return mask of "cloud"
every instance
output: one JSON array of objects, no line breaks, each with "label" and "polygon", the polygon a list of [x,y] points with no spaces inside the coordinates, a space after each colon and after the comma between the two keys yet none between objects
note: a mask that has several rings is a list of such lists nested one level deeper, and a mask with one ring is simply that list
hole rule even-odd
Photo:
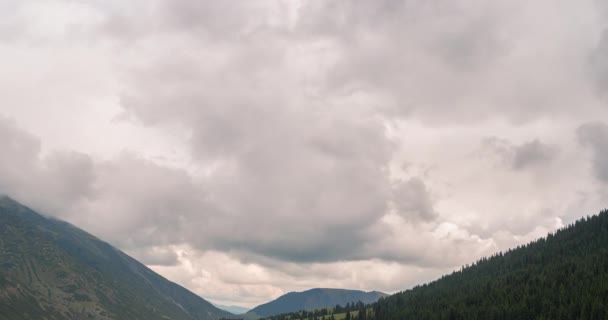
[{"label": "cloud", "polygon": [[[359,247],[376,241],[369,229],[387,213],[389,203],[394,203],[400,215],[411,221],[434,219],[437,215],[423,182],[418,179],[400,182],[394,188],[386,170],[390,145],[376,123],[353,123],[339,119],[329,118],[319,122],[318,126],[288,126],[282,129],[287,131],[247,151],[242,157],[233,156],[229,166],[203,179],[194,177],[184,170],[166,167],[127,153],[107,161],[92,161],[87,155],[64,152],[42,158],[38,155],[40,147],[37,139],[18,129],[14,123],[4,121],[2,134],[14,158],[5,157],[2,168],[8,178],[12,166],[24,171],[6,182],[3,191],[31,203],[34,207],[72,222],[153,264],[170,264],[176,261],[170,253],[159,247],[186,243],[200,250],[215,250],[235,252],[242,260],[274,264],[272,260],[309,263],[342,260],[363,260],[377,257],[374,250],[360,251]],[[246,143],[253,146],[253,140]]]},{"label": "cloud", "polygon": [[592,155],[592,165],[595,176],[600,182],[608,183],[608,125],[602,122],[591,122],[581,125],[577,130],[578,138],[581,143],[591,149]]},{"label": "cloud", "polygon": [[[323,39],[328,49],[335,53],[327,78],[330,89],[340,93],[363,92],[375,96],[379,107],[395,116],[419,119],[430,124],[469,124],[494,118],[502,118],[515,123],[533,121],[546,117],[567,117],[570,110],[567,100],[577,104],[580,112],[591,112],[598,107],[596,103],[581,103],[592,99],[585,88],[587,79],[580,73],[589,52],[596,40],[592,37],[597,31],[565,19],[560,10],[550,11],[544,10],[545,24],[539,25],[536,14],[546,6],[544,2],[527,3],[470,1],[432,2],[413,1],[399,2],[386,0],[369,3],[362,1],[341,1],[308,2],[301,10],[301,32],[306,39]],[[571,5],[562,1],[560,8],[580,17],[594,17],[595,3]],[[561,33],[557,40],[555,30],[566,27],[572,34]],[[537,59],[539,54],[550,58],[541,60]],[[589,36],[575,36],[586,32]],[[556,40],[547,43],[548,38]]]},{"label": "cloud", "polygon": [[164,245],[186,241],[183,231],[190,225],[200,227],[214,212],[213,208],[206,200],[207,196],[203,188],[199,185],[183,170],[168,168],[129,154],[124,154],[110,161],[99,162],[95,164],[96,176],[94,197],[88,201],[80,202],[78,211],[72,211],[70,218],[79,225],[96,231],[101,237],[126,249],[142,248],[148,250],[155,246]]},{"label": "cloud", "polygon": [[0,184],[0,192],[21,199],[27,199],[28,202],[44,212],[59,212],[69,210],[74,203],[92,195],[92,183],[95,174],[92,167],[92,161],[87,155],[75,152],[61,151],[54,152],[44,157],[40,156],[40,143],[39,139],[22,130],[12,121],[0,118],[0,143],[4,149],[2,158],[0,162],[0,174],[2,178]]},{"label": "cloud", "polygon": [[604,29],[602,33],[599,41],[596,48],[592,51],[589,57],[589,61],[588,68],[591,78],[595,85],[595,88],[600,95],[605,96],[606,92],[608,92],[608,58],[606,58],[608,54],[608,29]]},{"label": "cloud", "polygon": [[513,170],[523,170],[532,167],[540,166],[551,162],[556,156],[558,151],[556,147],[542,143],[538,140],[534,140],[518,145],[514,145],[506,140],[494,137],[484,139],[482,143],[482,148],[491,152],[498,156],[501,162],[502,162],[509,168]]},{"label": "cloud", "polygon": [[0,141],[4,148],[4,155],[0,161],[0,192],[14,197],[44,213],[67,219],[124,248],[129,248],[135,242],[138,248],[166,243],[168,235],[173,235],[172,241],[179,241],[178,234],[171,233],[171,230],[179,230],[180,219],[194,210],[205,210],[204,194],[183,171],[162,167],[145,160],[126,154],[111,161],[95,161],[85,154],[68,151],[54,151],[45,156],[41,155],[39,139],[17,127],[13,121],[0,118]]},{"label": "cloud", "polygon": [[512,165],[514,169],[522,169],[536,164],[540,164],[545,163],[549,161],[554,157],[556,152],[554,147],[546,145],[537,140],[535,140],[516,147]]},{"label": "cloud", "polygon": [[423,181],[418,178],[414,178],[406,181],[400,181],[394,189],[394,202],[397,213],[406,219],[411,219],[415,221],[419,219],[428,221],[437,218],[438,213],[435,211],[433,201],[429,192]]},{"label": "cloud", "polygon": [[[224,46],[206,48],[203,56],[180,56],[170,60],[164,57],[152,66],[134,74],[132,84],[123,96],[122,107],[148,126],[181,125],[191,132],[190,145],[193,156],[203,163],[214,162],[214,168],[208,177],[211,196],[222,214],[214,220],[215,230],[210,230],[211,239],[195,240],[202,247],[210,245],[226,250],[235,250],[292,261],[351,259],[357,244],[367,241],[364,232],[368,225],[382,217],[392,196],[391,185],[387,167],[392,151],[391,142],[386,138],[382,121],[372,112],[357,109],[343,103],[317,100],[296,84],[298,79],[282,56],[291,54],[285,44],[272,38],[262,46],[248,46],[235,55],[224,55]],[[227,230],[251,230],[234,233]],[[304,71],[307,66],[295,67]]]},{"label": "cloud", "polygon": [[152,246],[143,248],[139,247],[127,251],[129,255],[130,255],[142,263],[151,266],[173,266],[178,264],[178,255],[172,246],[167,246],[165,247],[161,246]]},{"label": "cloud", "polygon": [[[43,212],[65,219],[107,240],[200,294],[221,300],[255,304],[290,290],[322,285],[393,291],[427,280],[491,252],[528,241],[603,206],[596,181],[605,182],[604,125],[590,121],[607,117],[605,105],[605,13],[596,0],[515,2],[503,1],[236,1],[229,3],[206,1],[4,1],[0,0],[0,96],[4,97],[0,112],[19,122],[0,120],[0,141],[5,151],[0,159],[0,192],[8,193]],[[581,144],[590,150],[591,158],[580,157]]]}]

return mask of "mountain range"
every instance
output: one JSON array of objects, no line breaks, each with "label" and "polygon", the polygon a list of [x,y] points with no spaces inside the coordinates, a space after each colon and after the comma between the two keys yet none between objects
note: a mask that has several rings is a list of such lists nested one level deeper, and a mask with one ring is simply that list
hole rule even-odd
[{"label": "mountain range", "polygon": [[[583,319],[608,320],[608,211],[604,210],[598,215],[587,217],[525,245],[481,259],[435,281],[389,296],[380,292],[321,288],[289,293],[237,316],[220,309],[192,292],[164,278],[111,245],[66,222],[43,216],[7,197],[0,195],[0,320],[208,320],[231,319],[356,319],[360,320],[445,319]],[[333,308],[336,304],[347,307]]]},{"label": "mountain range", "polygon": [[316,288],[301,292],[291,292],[281,296],[274,300],[256,307],[251,310],[246,314],[249,318],[264,317],[303,310],[311,310],[339,305],[345,306],[347,303],[358,302],[362,302],[366,304],[374,303],[382,297],[387,296],[387,294],[376,291],[367,292],[356,290],[335,289],[325,288]]}]

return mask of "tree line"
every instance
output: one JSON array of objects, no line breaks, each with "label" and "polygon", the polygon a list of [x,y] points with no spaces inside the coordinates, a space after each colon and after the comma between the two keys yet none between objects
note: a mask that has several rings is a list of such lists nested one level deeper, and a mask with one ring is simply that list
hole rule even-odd
[{"label": "tree line", "polygon": [[381,299],[373,306],[375,315],[381,320],[473,320],[477,319],[522,320],[538,319],[567,320],[575,319],[608,320],[608,211],[604,210],[598,215],[581,219],[570,225],[533,242],[480,260],[436,281]]},{"label": "tree line", "polygon": [[344,306],[339,305],[329,308],[322,308],[314,310],[303,310],[296,312],[281,314],[261,319],[264,320],[334,320],[338,319],[351,320],[376,320],[371,305],[367,305],[360,301],[348,303]]}]

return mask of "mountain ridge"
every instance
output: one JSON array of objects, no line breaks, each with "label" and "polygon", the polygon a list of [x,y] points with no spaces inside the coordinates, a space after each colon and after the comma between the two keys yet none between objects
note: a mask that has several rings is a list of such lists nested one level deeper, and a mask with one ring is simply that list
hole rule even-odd
[{"label": "mountain ridge", "polygon": [[314,288],[300,292],[290,292],[281,296],[276,299],[260,305],[252,309],[247,313],[251,318],[260,317],[264,317],[303,310],[311,310],[339,305],[344,305],[348,303],[361,301],[367,304],[375,302],[382,297],[387,296],[387,294],[377,291],[368,291],[327,288]]},{"label": "mountain ridge", "polygon": [[234,317],[231,313],[219,309],[197,295],[159,275],[118,249],[69,223],[41,215],[7,196],[0,196],[0,319],[20,320],[24,319],[73,320],[86,318],[90,319],[177,320],[212,320]]},{"label": "mountain ridge", "polygon": [[224,310],[236,315],[240,315],[245,313],[249,311],[251,309],[235,305],[229,305],[213,304],[218,308]]}]

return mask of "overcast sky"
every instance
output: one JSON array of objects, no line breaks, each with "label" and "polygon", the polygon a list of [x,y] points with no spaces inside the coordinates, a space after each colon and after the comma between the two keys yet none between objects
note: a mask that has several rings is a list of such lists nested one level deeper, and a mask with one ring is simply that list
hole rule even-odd
[{"label": "overcast sky", "polygon": [[524,243],[607,206],[608,200],[608,5],[602,0],[489,0],[333,1],[244,0],[240,1],[158,0],[0,0],[0,191],[40,211],[76,224],[137,258],[161,274],[216,303],[254,306],[290,291],[322,286],[393,292],[426,282],[480,257]]}]

